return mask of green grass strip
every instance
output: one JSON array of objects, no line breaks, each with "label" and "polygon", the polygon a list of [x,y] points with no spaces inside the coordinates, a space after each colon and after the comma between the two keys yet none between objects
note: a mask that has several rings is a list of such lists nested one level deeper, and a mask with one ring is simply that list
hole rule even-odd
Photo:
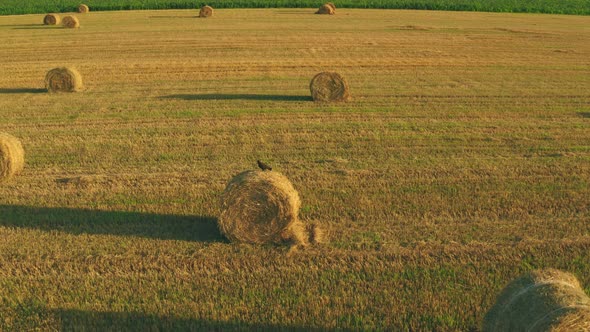
[{"label": "green grass strip", "polygon": [[[583,15],[590,15],[590,0],[339,0],[334,2],[338,8],[408,9],[456,11],[471,11],[562,14]],[[216,8],[308,8],[320,6],[324,1],[312,0],[212,0],[200,2],[183,0],[86,0],[83,2],[95,11],[158,9],[190,9],[206,4]],[[0,15],[9,15],[75,11],[81,2],[80,0],[5,0],[0,2]]]}]

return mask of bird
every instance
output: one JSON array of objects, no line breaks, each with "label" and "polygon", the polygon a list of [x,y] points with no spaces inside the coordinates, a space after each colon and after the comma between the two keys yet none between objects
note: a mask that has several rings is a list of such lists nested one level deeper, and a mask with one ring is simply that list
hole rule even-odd
[{"label": "bird", "polygon": [[272,167],[266,164],[259,160],[257,160],[258,167],[262,170],[264,171],[268,170],[272,170]]}]

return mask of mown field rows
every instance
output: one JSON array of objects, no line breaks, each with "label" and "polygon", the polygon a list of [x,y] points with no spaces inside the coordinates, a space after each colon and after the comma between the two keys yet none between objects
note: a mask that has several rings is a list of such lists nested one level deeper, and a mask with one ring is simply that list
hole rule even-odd
[{"label": "mown field rows", "polygon": [[[25,173],[0,187],[0,330],[91,328],[147,329],[242,328],[411,330],[476,330],[502,287],[524,271],[550,266],[574,273],[590,293],[590,38],[588,17],[510,14],[338,9],[336,17],[319,16],[308,9],[219,9],[211,19],[197,19],[193,10],[102,12],[80,15],[80,30],[41,26],[42,15],[0,16],[0,130],[20,137],[27,152]],[[216,231],[219,195],[231,177],[244,169],[254,169],[261,158],[290,178],[302,197],[301,217],[307,222],[316,222],[330,234],[327,244],[291,253],[288,247],[229,244]],[[315,104],[309,97],[309,80],[324,69],[338,71],[349,80],[354,101],[343,104]],[[50,68],[67,65],[78,67],[87,90],[73,94],[45,94],[43,77]]]},{"label": "mown field rows", "polygon": [[[565,1],[551,0],[530,0],[517,2],[508,0],[362,0],[341,0],[333,2],[339,8],[397,9],[411,9],[457,11],[513,12],[524,13],[541,13],[590,15],[590,0],[569,0]],[[209,5],[215,8],[307,8],[318,7],[324,2],[315,0],[214,0],[199,2],[184,0],[92,0],[83,1],[93,10],[99,11],[114,10],[169,9],[191,9],[205,5]],[[9,15],[75,11],[81,2],[76,0],[63,0],[58,2],[45,0],[11,0],[0,3],[0,15]]]}]

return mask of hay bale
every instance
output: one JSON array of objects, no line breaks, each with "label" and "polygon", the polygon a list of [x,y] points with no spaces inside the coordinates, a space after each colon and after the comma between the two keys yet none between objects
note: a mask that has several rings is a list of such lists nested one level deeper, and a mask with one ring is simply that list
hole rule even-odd
[{"label": "hay bale", "polygon": [[318,10],[316,13],[317,14],[334,15],[335,13],[335,7],[332,3],[332,5],[328,4],[323,4]]},{"label": "hay bale", "polygon": [[74,16],[65,16],[62,20],[62,26],[66,27],[67,28],[79,28],[80,26],[80,24],[78,18]]},{"label": "hay bale", "polygon": [[59,15],[55,14],[46,14],[43,20],[44,25],[56,25],[60,23],[60,19]]},{"label": "hay bale", "polygon": [[222,211],[218,220],[219,229],[229,240],[256,244],[269,243],[293,242],[297,244],[307,244],[308,237],[304,224],[297,218],[301,202],[298,193],[288,179],[280,173],[273,171],[260,171],[245,171],[232,178],[222,194],[221,207]]},{"label": "hay bale", "polygon": [[336,8],[334,3],[330,2],[328,2],[325,4],[333,8],[333,9],[335,13]]},{"label": "hay bale", "polygon": [[15,137],[6,133],[0,132],[0,182],[4,181],[21,172],[24,167],[24,150],[19,140]]},{"label": "hay bale", "polygon": [[590,331],[590,298],[585,294],[576,278],[571,274],[552,269],[532,271],[513,281],[502,291],[495,304],[484,317],[483,332],[501,331]]},{"label": "hay bale", "polygon": [[45,83],[46,87],[49,92],[72,92],[81,91],[83,88],[82,80],[81,76],[78,71],[74,68],[64,67],[56,68],[49,71],[46,75],[45,79]]},{"label": "hay bale", "polygon": [[84,4],[80,4],[78,7],[78,12],[81,13],[87,13],[89,12],[89,8],[88,6]]},{"label": "hay bale", "polygon": [[203,18],[210,17],[213,15],[213,8],[209,6],[205,5],[206,6],[202,6],[200,9],[199,17],[205,17]]},{"label": "hay bale", "polygon": [[349,101],[350,99],[349,87],[347,82],[344,77],[337,73],[333,72],[323,72],[316,75],[312,80],[310,84],[311,95],[314,101],[326,102],[335,101]]}]

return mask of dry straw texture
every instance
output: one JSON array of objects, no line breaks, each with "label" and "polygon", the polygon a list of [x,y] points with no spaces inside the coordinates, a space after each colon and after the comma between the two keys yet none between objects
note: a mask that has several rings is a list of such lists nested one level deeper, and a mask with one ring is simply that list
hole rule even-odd
[{"label": "dry straw texture", "polygon": [[333,8],[334,12],[336,9],[335,4],[331,2],[329,2],[325,4]]},{"label": "dry straw texture", "polygon": [[79,28],[80,26],[80,24],[78,18],[74,16],[65,16],[62,20],[62,25],[67,28]]},{"label": "dry straw texture", "polygon": [[206,6],[202,6],[200,10],[199,17],[209,17],[213,15],[213,8],[209,6],[205,5]]},{"label": "dry straw texture", "polygon": [[45,79],[45,83],[46,87],[49,92],[72,92],[81,91],[83,88],[82,80],[81,76],[78,71],[74,68],[64,67],[56,68],[49,71],[46,75]]},{"label": "dry straw texture", "polygon": [[55,14],[46,14],[43,20],[44,25],[56,25],[60,23],[60,19],[59,15]]},{"label": "dry straw texture", "polygon": [[278,243],[289,241],[299,244],[307,244],[308,237],[305,226],[298,220],[298,212],[301,204],[298,192],[294,188],[290,181],[280,173],[272,171],[245,171],[231,179],[222,195],[222,211],[218,221],[219,230],[229,239],[233,241],[259,244],[264,243]]},{"label": "dry straw texture", "polygon": [[316,75],[312,80],[310,84],[311,95],[314,101],[326,102],[337,101],[350,101],[350,96],[349,87],[347,82],[344,77],[337,73],[333,72],[323,72]]},{"label": "dry straw texture", "polygon": [[80,4],[78,7],[78,12],[81,13],[87,13],[89,12],[89,8],[88,6],[84,4]]},{"label": "dry straw texture", "polygon": [[335,13],[335,7],[333,4],[329,3],[325,4],[323,4],[318,10],[316,13],[317,14],[321,14],[334,15]]},{"label": "dry straw texture", "polygon": [[531,272],[511,282],[502,292],[498,298],[496,303],[487,314],[484,320],[483,332],[505,331],[590,331],[590,298],[585,294],[577,280],[573,275],[552,269],[545,269]]},{"label": "dry straw texture", "polygon": [[19,173],[24,167],[24,150],[19,140],[13,136],[6,133],[0,132],[0,182],[6,180]]},{"label": "dry straw texture", "polygon": [[309,224],[311,225],[306,225],[306,233],[308,234],[308,238],[307,241],[312,244],[320,244],[325,242],[326,240],[326,235],[324,231],[316,224]]}]

